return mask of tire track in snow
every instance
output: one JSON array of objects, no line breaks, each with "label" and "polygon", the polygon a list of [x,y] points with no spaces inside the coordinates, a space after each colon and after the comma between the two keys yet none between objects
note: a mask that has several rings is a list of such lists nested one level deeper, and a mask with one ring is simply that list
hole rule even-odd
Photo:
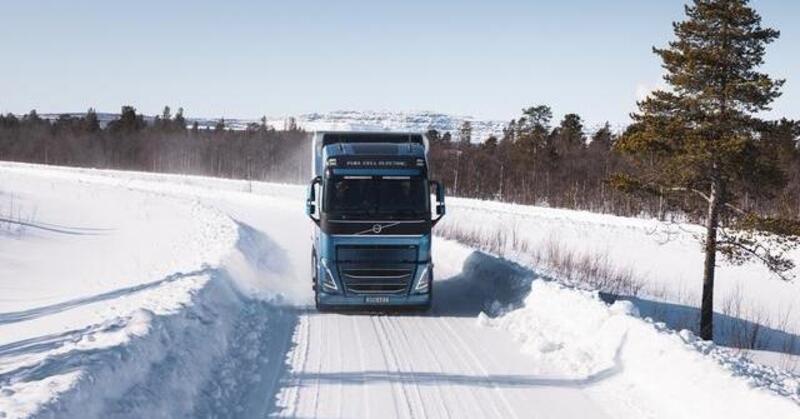
[{"label": "tire track in snow", "polygon": [[[416,317],[413,328],[421,333],[423,338],[420,341],[426,350],[424,352],[429,355],[432,360],[435,367],[439,374],[444,374],[443,366],[436,353],[437,353],[435,349],[430,346],[429,339],[425,336],[427,332],[422,318]],[[444,414],[439,416],[449,418],[454,417],[451,413],[445,401],[445,396],[442,390],[441,381],[437,380],[435,383],[434,389],[438,397],[435,397],[441,410]]]},{"label": "tire track in snow", "polygon": [[[438,326],[438,319],[430,318],[431,322],[427,325],[427,329],[430,333],[428,336],[432,338],[433,346],[441,349],[444,355],[449,362],[444,376],[446,377],[456,371],[463,375],[467,375],[471,370],[461,354],[457,351],[453,351],[448,340],[444,338],[447,334],[444,329]],[[477,417],[489,417],[481,403],[479,402],[480,398],[479,391],[468,384],[464,386],[445,383],[443,386],[448,394],[455,394],[458,401],[457,407],[458,411],[481,412]]]},{"label": "tire track in snow", "polygon": [[400,378],[399,385],[403,395],[403,400],[408,410],[409,415],[412,419],[417,417],[414,407],[417,406],[412,402],[412,398],[407,383],[415,384],[413,375],[403,369],[400,364],[400,358],[393,342],[399,341],[399,339],[391,339],[390,323],[389,316],[381,315],[378,318],[382,328],[384,338],[386,343],[385,348],[388,348],[388,353],[393,365],[393,369],[396,375]]},{"label": "tire track in snow", "polygon": [[[470,349],[453,330],[450,326],[447,318],[438,317],[435,321],[442,333],[439,338],[446,342],[458,342],[458,348],[451,348],[453,353],[457,354],[465,367],[465,369],[473,372],[482,377],[494,387],[495,385],[489,379],[486,370],[475,364],[474,354],[472,354]],[[502,414],[498,408],[495,400],[488,400],[488,403],[481,402],[477,403],[478,407],[483,413],[483,417],[509,417]],[[470,388],[475,400],[485,399],[475,388]],[[489,405],[494,411],[493,413],[486,412],[485,405]],[[471,358],[464,357],[465,353],[471,355]],[[442,339],[443,336],[449,336],[449,339]],[[514,417],[515,417],[513,410],[509,409]]]},{"label": "tire track in snow", "polygon": [[[392,333],[396,339],[393,339],[399,348],[399,353],[406,356],[397,357],[399,367],[405,372],[404,375],[410,377],[413,394],[418,402],[416,405],[421,409],[421,417],[425,418],[429,417],[421,391],[420,392],[419,380],[415,372],[414,361],[407,359],[418,356],[417,352],[411,347],[409,339],[403,328],[398,326],[398,322],[402,322],[408,325],[408,318],[399,318],[394,317],[387,320],[388,328],[394,330]],[[404,388],[407,382],[403,381]]]},{"label": "tire track in snow", "polygon": [[[455,372],[465,376],[475,376],[475,372],[470,366],[461,352],[451,347],[452,339],[446,339],[447,334],[445,330],[438,325],[439,319],[431,319],[433,320],[429,326],[433,326],[432,335],[438,347],[447,348],[446,353],[453,362],[451,366],[452,370],[448,370],[447,374],[449,375]],[[486,412],[485,404],[481,400],[481,390],[470,385],[458,388],[452,387],[444,384],[454,391],[461,390],[469,395],[466,400],[472,405],[472,411],[481,412],[480,417],[493,417]],[[462,403],[464,403],[463,395],[456,393],[456,406],[463,411]],[[433,332],[433,330],[438,330],[438,332]]]},{"label": "tire track in snow", "polygon": [[355,333],[356,344],[358,348],[360,372],[362,373],[361,382],[362,404],[363,412],[365,413],[364,417],[370,417],[369,396],[368,388],[366,378],[364,374],[366,373],[364,343],[356,317],[352,317],[351,325]]},{"label": "tire track in snow", "polygon": [[[320,354],[317,354],[317,362],[314,369],[315,376],[314,385],[313,400],[312,404],[313,410],[313,417],[319,417],[319,402],[321,395],[321,388],[322,358]],[[316,341],[320,344],[322,344],[322,325],[318,325],[313,329],[316,329]]]},{"label": "tire track in snow", "polygon": [[[330,357],[336,359],[333,359],[329,365],[335,365],[337,370],[341,371],[344,370],[344,366],[342,338],[343,328],[333,327],[329,328],[334,337],[329,339],[329,340],[336,350],[329,351]],[[336,391],[337,395],[334,400],[336,404],[336,417],[343,418],[343,411],[344,389],[342,380],[339,380],[336,384]],[[337,355],[334,357],[333,354]]]},{"label": "tire track in snow", "polygon": [[[399,372],[394,361],[391,358],[391,354],[389,349],[391,342],[387,342],[386,331],[381,321],[381,315],[376,315],[370,316],[379,346],[381,355],[383,358],[387,373],[397,373]],[[390,380],[390,385],[392,389],[392,396],[395,407],[395,413],[399,415],[401,413],[400,406],[400,400],[398,396],[405,391],[402,386],[393,380]],[[409,404],[407,394],[403,394],[404,407],[406,408],[404,411],[409,417],[413,418],[413,413]]]},{"label": "tire track in snow", "polygon": [[486,368],[469,345],[465,342],[463,337],[459,333],[455,331],[450,323],[440,316],[438,323],[445,326],[447,332],[454,340],[458,341],[458,345],[461,350],[459,352],[467,354],[472,361],[473,365],[482,376],[485,381],[490,384],[494,392],[502,402],[506,412],[505,414],[499,411],[497,404],[494,400],[491,406],[497,410],[498,417],[510,417],[518,419],[519,417],[513,408],[500,387],[491,378]]}]

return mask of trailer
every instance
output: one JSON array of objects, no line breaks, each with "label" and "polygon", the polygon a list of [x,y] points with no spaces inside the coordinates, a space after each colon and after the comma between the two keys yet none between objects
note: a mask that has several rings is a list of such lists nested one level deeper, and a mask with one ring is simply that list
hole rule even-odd
[{"label": "trailer", "polygon": [[418,133],[358,132],[317,132],[313,134],[312,177],[307,193],[306,212],[313,222],[311,260],[312,281],[316,305],[319,310],[355,308],[410,308],[426,310],[432,305],[434,265],[431,256],[432,230],[445,214],[444,190],[439,182],[428,180],[428,145],[423,135]]}]

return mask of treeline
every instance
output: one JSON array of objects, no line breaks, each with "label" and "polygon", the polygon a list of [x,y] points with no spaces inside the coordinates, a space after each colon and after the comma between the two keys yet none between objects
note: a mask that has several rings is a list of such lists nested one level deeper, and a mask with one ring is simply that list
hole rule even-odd
[{"label": "treeline", "polygon": [[60,115],[55,121],[43,118],[33,111],[21,117],[10,114],[0,117],[0,160],[6,160],[61,165],[189,174],[298,183],[306,181],[310,170],[310,150],[307,134],[290,119],[282,131],[267,124],[265,118],[258,124],[250,124],[243,130],[233,130],[226,127],[224,120],[218,121],[214,127],[199,127],[196,121],[189,127],[181,109],[173,115],[169,107],[149,122],[131,106],[123,106],[119,117],[103,127],[95,111],[91,109],[83,116]]},{"label": "treeline", "polygon": [[[63,115],[53,120],[42,118],[34,110],[25,116],[0,115],[0,160],[7,160],[62,165],[191,174],[305,184],[310,176],[310,136],[290,119],[280,131],[263,121],[249,125],[243,130],[231,130],[222,119],[213,127],[199,127],[196,122],[188,124],[181,108],[173,115],[169,107],[149,122],[132,107],[124,106],[118,118],[103,126],[93,110],[80,117]],[[625,194],[608,185],[610,174],[633,169],[613,147],[619,136],[608,124],[589,134],[580,115],[568,114],[555,125],[550,107],[536,106],[524,110],[520,118],[510,121],[502,136],[473,142],[471,126],[466,122],[456,133],[428,131],[432,176],[442,181],[451,195],[619,214],[662,216],[683,205],[679,202],[666,202],[664,198]],[[744,199],[740,208],[800,216],[800,122],[782,120],[763,125],[761,139],[769,143],[786,176],[786,189],[768,201]]]},{"label": "treeline", "polygon": [[[588,136],[581,116],[569,113],[554,127],[552,111],[547,105],[526,108],[520,118],[511,121],[500,139],[494,137],[473,144],[470,124],[466,123],[454,134],[429,131],[434,176],[443,181],[453,195],[609,213],[628,216],[641,215],[664,217],[671,212],[689,207],[688,203],[671,201],[650,195],[634,196],[610,187],[608,180],[611,174],[635,170],[614,146],[621,133],[614,133],[608,123]],[[742,209],[800,217],[800,122],[783,120],[763,124],[760,130],[760,138],[774,154],[786,178],[786,186],[781,193],[766,200],[755,200],[746,195],[739,205]]]}]

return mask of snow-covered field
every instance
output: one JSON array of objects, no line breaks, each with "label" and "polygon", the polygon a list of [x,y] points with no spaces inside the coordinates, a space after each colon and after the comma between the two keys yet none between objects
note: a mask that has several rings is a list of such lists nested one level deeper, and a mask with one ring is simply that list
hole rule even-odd
[{"label": "snow-covered field", "polygon": [[[459,240],[528,266],[534,266],[541,274],[558,277],[558,265],[567,256],[579,262],[583,260],[599,261],[595,267],[635,279],[637,285],[622,288],[636,288],[635,296],[629,295],[643,315],[659,319],[677,329],[694,327],[699,319],[698,311],[702,281],[703,253],[697,237],[703,233],[701,226],[677,223],[666,223],[653,219],[639,219],[577,211],[452,198],[447,202],[452,210],[439,226],[439,232],[446,237]],[[799,278],[791,283],[779,279],[758,263],[735,266],[721,262],[717,270],[715,305],[717,328],[715,336],[718,343],[741,348],[753,338],[756,348],[800,355],[800,265],[792,273]],[[800,252],[794,252],[794,259],[800,262]],[[787,362],[779,357],[774,362]],[[614,283],[607,286],[613,292]]]},{"label": "snow-covered field", "polygon": [[[753,362],[731,349],[719,348],[644,317],[666,317],[690,308],[700,247],[689,240],[693,226],[661,226],[651,221],[457,199],[451,200],[442,233],[494,252],[495,256],[447,239],[435,242],[437,274],[435,305],[429,315],[319,314],[309,307],[311,293],[308,267],[309,243],[300,187],[196,177],[73,169],[0,163],[0,417],[367,417],[716,418],[791,418],[800,416],[800,376]],[[546,257],[527,256],[553,245],[578,253],[604,253],[610,265],[631,269],[646,283],[637,299],[606,304],[597,294],[543,279],[557,272]],[[790,309],[800,295],[797,285],[771,280],[758,266],[721,269],[719,301],[740,293],[750,307],[764,307],[766,318],[790,312],[786,325],[798,326],[798,314]],[[757,352],[755,359],[769,360],[774,352]]]}]

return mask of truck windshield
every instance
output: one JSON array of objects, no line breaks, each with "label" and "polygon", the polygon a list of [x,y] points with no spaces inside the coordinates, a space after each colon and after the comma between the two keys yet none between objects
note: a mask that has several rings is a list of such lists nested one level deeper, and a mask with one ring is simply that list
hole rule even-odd
[{"label": "truck windshield", "polygon": [[379,216],[391,219],[402,219],[426,217],[430,215],[428,202],[429,198],[428,185],[424,177],[420,176],[348,176],[334,175],[328,179],[325,188],[323,209],[329,216],[345,218],[355,218],[359,216]]}]

